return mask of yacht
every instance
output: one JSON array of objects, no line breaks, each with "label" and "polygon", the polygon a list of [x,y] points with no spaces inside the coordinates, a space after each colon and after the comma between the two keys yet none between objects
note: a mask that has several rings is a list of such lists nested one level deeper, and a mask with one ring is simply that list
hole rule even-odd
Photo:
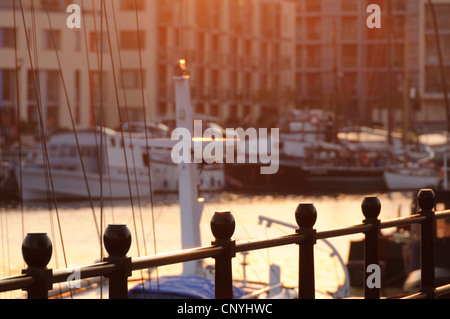
[{"label": "yacht", "polygon": [[[107,128],[96,128],[88,130],[79,131],[76,136],[71,132],[54,133],[42,148],[30,153],[22,167],[23,183],[22,200],[47,200],[52,192],[58,200],[110,198],[116,199],[143,196],[149,196],[150,192],[178,192],[178,169],[171,157],[171,140],[157,138],[146,141],[144,135],[133,134],[131,138],[126,134]],[[224,170],[218,163],[208,165],[200,165],[200,188],[211,191],[223,189],[225,185]],[[48,153],[48,161],[44,159],[43,153]],[[149,174],[151,179],[149,184]]]}]

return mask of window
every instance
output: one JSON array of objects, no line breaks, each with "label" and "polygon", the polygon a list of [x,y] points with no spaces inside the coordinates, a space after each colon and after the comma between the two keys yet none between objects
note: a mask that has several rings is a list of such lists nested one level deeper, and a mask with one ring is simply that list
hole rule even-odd
[{"label": "window", "polygon": [[159,47],[164,48],[166,48],[168,44],[168,40],[167,31],[168,31],[166,27],[160,27],[158,30],[158,41]]},{"label": "window", "polygon": [[307,18],[306,21],[307,39],[310,40],[316,40],[320,39],[320,18]]},{"label": "window", "polygon": [[321,57],[321,47],[318,45],[314,45],[312,46],[307,46],[306,49],[306,66],[309,67],[320,67]]},{"label": "window", "polygon": [[357,1],[359,0],[342,0],[342,9],[344,12],[347,11],[356,11],[357,9]]},{"label": "window", "polygon": [[97,71],[92,71],[91,74],[92,87],[91,92],[93,102],[95,107],[99,107],[100,105],[101,100],[105,101],[104,93],[104,89],[106,86],[105,81],[106,83],[106,73],[104,72],[101,73]]},{"label": "window", "polygon": [[[439,59],[438,55],[436,37],[433,35],[427,35],[426,40],[426,62],[430,64],[439,64]],[[440,37],[441,50],[444,62],[446,63],[450,63],[450,35],[445,35],[441,34]]]},{"label": "window", "polygon": [[60,51],[61,47],[61,39],[62,41],[61,35],[61,31],[59,30],[44,30],[43,33],[43,48],[49,50],[55,50],[55,48]]},{"label": "window", "polygon": [[167,108],[167,103],[163,102],[160,102],[158,105],[158,114],[161,115],[166,115],[167,113],[168,106]]},{"label": "window", "polygon": [[121,10],[126,11],[136,11],[136,7],[138,11],[143,11],[144,9],[144,5],[145,1],[143,0],[121,0]]},{"label": "window", "polygon": [[145,44],[145,31],[140,31],[138,36],[138,31],[121,31],[120,34],[121,45],[121,49],[133,49],[131,50],[145,49],[146,45]]},{"label": "window", "polygon": [[160,22],[170,24],[174,18],[173,5],[173,1],[171,0],[159,0],[158,3],[158,17]]},{"label": "window", "polygon": [[0,93],[1,94],[0,99],[0,107],[4,106],[6,104],[11,104],[15,99],[15,83],[16,85],[15,76],[15,70],[9,69],[0,70]]},{"label": "window", "polygon": [[306,75],[307,95],[311,97],[318,97],[321,95],[322,91],[321,81],[321,77],[320,73],[308,73]]},{"label": "window", "polygon": [[210,107],[210,111],[212,116],[218,117],[219,115],[219,106],[216,104],[212,104]]},{"label": "window", "polygon": [[[425,88],[426,92],[431,93],[441,93],[443,92],[443,88],[440,70],[440,68],[436,66],[436,67],[432,66],[434,67],[426,67],[426,79]],[[450,79],[450,67],[446,66],[444,69],[446,79]],[[450,90],[450,81],[446,80],[447,86],[447,90]]]},{"label": "window", "polygon": [[107,32],[103,32],[103,34],[100,32],[91,32],[90,35],[90,51],[93,52],[101,51],[102,52],[109,52],[109,48],[108,37]]},{"label": "window", "polygon": [[[121,87],[124,88],[131,88],[138,89],[142,88],[141,76],[141,72],[140,69],[126,69],[122,71],[122,80]],[[144,82],[145,80],[145,71],[142,71],[144,75]],[[145,83],[144,86],[145,88]]]},{"label": "window", "polygon": [[384,67],[386,64],[386,45],[384,44],[368,44],[367,47],[366,51],[367,55],[367,67]]},{"label": "window", "polygon": [[[59,107],[60,75],[58,71],[41,71],[37,74],[29,70],[28,73],[28,118],[30,122],[38,123],[39,115],[37,108],[37,104],[35,84],[37,85],[40,90],[41,106],[44,107],[43,113],[46,117],[42,120],[47,127],[56,127],[58,123],[59,111]],[[33,81],[33,75],[35,78]]]},{"label": "window", "polygon": [[342,40],[356,40],[357,36],[357,29],[358,31],[357,25],[357,21],[356,17],[344,17],[342,20],[342,32],[341,36]]},{"label": "window", "polygon": [[402,11],[406,10],[406,1],[402,0],[394,0],[392,4],[392,9],[395,11]]},{"label": "window", "polygon": [[81,49],[81,43],[82,39],[81,36],[81,32],[76,30],[72,32],[74,32],[74,48],[76,52],[79,52]]},{"label": "window", "polygon": [[342,66],[345,67],[356,67],[357,61],[357,46],[355,45],[342,45]]},{"label": "window", "polygon": [[264,38],[270,38],[272,37],[274,33],[273,26],[274,24],[273,9],[272,3],[262,3],[261,6],[261,16],[260,23],[261,33]]},{"label": "window", "polygon": [[123,122],[137,122],[142,121],[143,117],[143,111],[142,107],[136,106],[129,106],[127,107],[122,107],[120,108],[121,120]]},{"label": "window", "polygon": [[14,37],[14,28],[0,28],[0,48],[14,48],[14,42],[15,44]]},{"label": "window", "polygon": [[342,82],[345,93],[351,96],[355,95],[357,92],[357,73],[352,73],[344,73],[343,75]]},{"label": "window", "polygon": [[56,104],[59,100],[59,95],[60,75],[58,71],[41,71],[36,75],[34,72],[35,78],[33,81],[33,73],[30,69],[28,72],[28,101],[32,102],[36,102],[36,87],[41,90],[41,98],[44,97],[46,98],[46,102]]},{"label": "window", "polygon": [[63,10],[64,8],[64,1],[62,0],[41,0],[42,5],[44,6],[44,10],[48,9],[50,11],[56,11]]},{"label": "window", "polygon": [[[448,31],[450,30],[450,19],[448,18],[450,15],[450,5],[446,4],[434,4],[434,6],[436,14],[436,18],[438,26],[438,28],[441,32]],[[426,29],[429,30],[434,30],[434,28],[432,16],[429,6],[427,4],[426,9]]]},{"label": "window", "polygon": [[321,10],[321,0],[309,0],[307,1],[306,2],[306,11],[309,12],[317,12]]},{"label": "window", "polygon": [[381,72],[369,72],[371,73],[367,73],[366,86],[366,91],[369,96],[380,96],[384,90],[385,88],[386,78],[386,74]]}]

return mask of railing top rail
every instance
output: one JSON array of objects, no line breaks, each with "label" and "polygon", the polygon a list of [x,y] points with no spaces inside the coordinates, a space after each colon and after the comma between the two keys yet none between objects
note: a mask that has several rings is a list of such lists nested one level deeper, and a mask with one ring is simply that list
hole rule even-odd
[{"label": "railing top rail", "polygon": [[25,275],[21,275],[19,276],[11,277],[0,279],[0,292],[4,292],[9,291],[21,289],[25,288],[33,284],[34,280],[32,277]]},{"label": "railing top rail", "polygon": [[361,224],[357,225],[341,228],[323,231],[317,232],[317,239],[324,239],[349,235],[361,233],[365,232],[371,229],[372,229],[373,226],[369,224]]},{"label": "railing top rail", "polygon": [[435,212],[435,218],[437,219],[450,218],[450,210],[441,210],[443,211],[439,211]]},{"label": "railing top rail", "polygon": [[408,225],[417,224],[422,222],[426,220],[426,217],[419,214],[409,216],[405,217],[401,217],[387,221],[381,222],[380,224],[380,228],[383,229],[394,227],[406,226]]},{"label": "railing top rail", "polygon": [[236,252],[241,252],[277,247],[285,245],[294,244],[301,242],[305,237],[301,234],[293,234],[284,236],[264,240],[244,241],[238,242],[236,245]]},{"label": "railing top rail", "polygon": [[79,279],[82,279],[94,277],[103,276],[113,272],[116,268],[115,264],[104,262],[101,263],[85,266],[78,268],[70,268],[53,270],[53,283],[58,283],[66,281],[70,275],[72,275],[75,271],[79,271],[80,277]]},{"label": "railing top rail", "polygon": [[217,256],[223,249],[222,247],[208,246],[203,247],[173,252],[172,253],[160,254],[154,256],[138,257],[132,258],[132,270],[138,270],[147,268],[163,266],[176,263],[180,263],[199,259],[210,258]]}]

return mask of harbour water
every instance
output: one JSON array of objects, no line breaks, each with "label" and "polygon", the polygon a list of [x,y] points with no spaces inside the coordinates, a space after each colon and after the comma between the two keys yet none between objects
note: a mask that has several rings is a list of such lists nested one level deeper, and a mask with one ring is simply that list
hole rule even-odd
[{"label": "harbour water", "polygon": [[[2,235],[2,251],[1,277],[19,275],[24,266],[21,251],[22,236],[29,232],[47,232],[56,248],[49,266],[54,269],[91,264],[101,259],[101,252],[95,224],[126,223],[132,232],[133,240],[129,255],[133,257],[181,250],[180,218],[177,195],[156,195],[151,206],[148,201],[142,200],[140,207],[135,200],[133,207],[129,201],[104,201],[102,207],[99,202],[94,203],[94,214],[89,202],[72,202],[58,203],[58,214],[54,208],[50,211],[46,203],[25,205],[23,215],[20,208],[13,208],[2,209],[1,219]],[[314,203],[318,212],[318,216],[315,228],[320,231],[362,223],[361,203],[365,194],[292,194],[286,195],[215,193],[205,196],[206,200],[201,223],[201,236],[203,245],[209,245],[213,239],[208,225],[214,211],[227,209],[231,210],[236,220],[236,228],[234,239],[238,241],[264,239],[292,233],[293,229],[277,225],[267,228],[265,224],[258,224],[258,216],[265,216],[295,225],[294,211],[299,203]],[[286,285],[297,286],[298,247],[291,245],[260,251],[253,251],[247,257],[246,279],[267,282],[269,278],[269,264],[278,264],[281,268],[281,279]],[[322,291],[335,291],[338,285],[343,284],[344,273],[338,259],[330,256],[331,250],[320,240],[316,246],[316,288]],[[412,193],[406,192],[391,192],[393,193],[367,194],[379,196],[382,206],[380,218],[384,220],[409,215]],[[350,240],[361,238],[362,234],[335,238],[329,240],[336,248],[344,261],[347,261]],[[242,257],[239,253],[234,260],[234,278],[243,279]],[[168,274],[179,274],[182,269],[179,264],[160,268],[158,272],[160,276]],[[205,260],[205,264],[212,264],[214,260]],[[140,272],[135,272],[133,276],[140,276]]]}]

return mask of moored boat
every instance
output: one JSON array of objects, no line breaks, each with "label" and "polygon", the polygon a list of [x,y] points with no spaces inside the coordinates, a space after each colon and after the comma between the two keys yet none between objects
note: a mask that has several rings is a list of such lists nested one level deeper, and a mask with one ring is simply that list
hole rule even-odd
[{"label": "moored boat", "polygon": [[[123,140],[120,133],[104,127],[103,131],[99,129],[87,130],[78,132],[76,140],[73,133],[58,133],[51,136],[47,142],[48,156],[48,162],[42,159],[42,153],[37,152],[31,155],[24,164],[22,169],[23,181],[22,200],[47,200],[49,195],[53,193],[57,199],[117,198],[115,199],[143,196],[148,196],[150,191],[155,192],[176,192],[178,188],[178,169],[176,164],[172,161],[170,143],[165,145],[158,140],[150,140],[146,143],[145,138],[134,135],[132,139]],[[202,166],[200,188],[207,190],[221,190],[225,185],[223,167],[215,164]],[[102,151],[100,151],[100,137],[103,137]],[[48,167],[49,161],[51,174]],[[151,179],[149,183],[149,174]]]},{"label": "moored boat", "polygon": [[442,177],[437,173],[435,169],[426,167],[394,167],[392,168],[387,168],[384,172],[384,177],[387,188],[392,191],[397,190],[413,190],[423,188],[437,188],[442,181]]}]

